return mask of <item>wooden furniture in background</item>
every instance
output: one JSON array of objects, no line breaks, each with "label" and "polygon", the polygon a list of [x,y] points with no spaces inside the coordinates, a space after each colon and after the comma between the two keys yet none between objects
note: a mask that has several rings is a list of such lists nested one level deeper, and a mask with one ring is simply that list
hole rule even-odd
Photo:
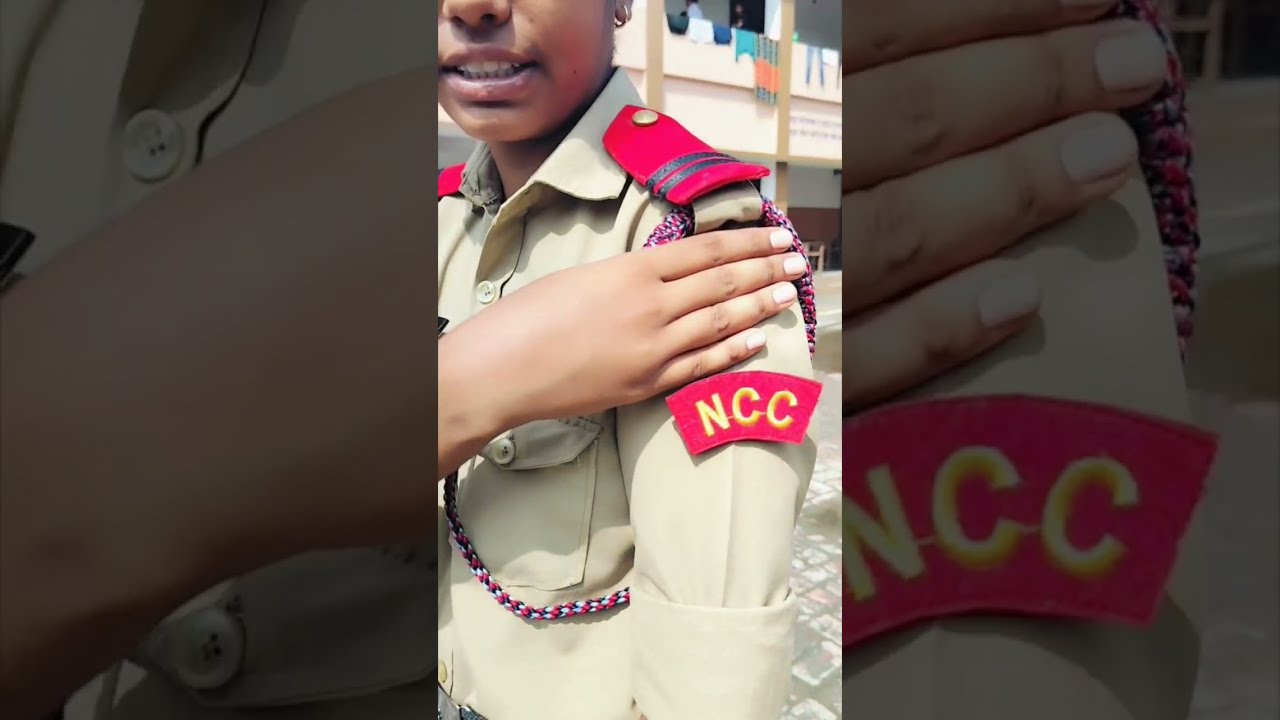
[{"label": "wooden furniture in background", "polygon": [[811,267],[816,274],[824,271],[825,267],[827,244],[824,242],[816,242],[806,241],[803,243]]},{"label": "wooden furniture in background", "polygon": [[[1226,14],[1227,0],[1202,0],[1198,2],[1190,2],[1186,0],[1160,0],[1159,4],[1161,12],[1172,32],[1176,35],[1199,37],[1204,38],[1200,53],[1198,78],[1204,81],[1213,82],[1221,78],[1222,72],[1222,61],[1224,49],[1224,19]],[[1194,13],[1188,6],[1201,5],[1200,12]]]},{"label": "wooden furniture in background", "polygon": [[814,271],[821,272],[827,269],[834,261],[838,263],[840,238],[840,208],[820,208],[794,207],[795,202],[802,202],[804,198],[795,198],[787,213],[800,238],[803,242],[806,254]]}]

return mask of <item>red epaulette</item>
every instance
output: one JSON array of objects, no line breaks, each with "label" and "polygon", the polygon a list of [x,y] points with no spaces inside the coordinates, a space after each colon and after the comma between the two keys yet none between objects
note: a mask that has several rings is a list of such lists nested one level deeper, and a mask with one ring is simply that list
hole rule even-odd
[{"label": "red epaulette", "polygon": [[444,197],[456,194],[460,191],[463,176],[463,172],[465,165],[461,164],[438,170],[438,201]]},{"label": "red epaulette", "polygon": [[680,206],[687,206],[696,199],[714,191],[733,184],[760,180],[771,173],[766,167],[740,161],[716,150],[700,140],[673,119],[655,111],[628,105],[617,116],[605,133],[603,143],[610,156],[631,176],[644,185],[653,196]]}]

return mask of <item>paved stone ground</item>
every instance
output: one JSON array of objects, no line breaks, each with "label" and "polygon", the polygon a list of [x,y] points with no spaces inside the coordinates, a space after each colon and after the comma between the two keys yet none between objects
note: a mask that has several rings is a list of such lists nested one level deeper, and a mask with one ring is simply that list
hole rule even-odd
[{"label": "paved stone ground", "polygon": [[841,717],[840,650],[841,622],[841,551],[840,518],[841,462],[839,433],[840,417],[841,374],[820,372],[824,387],[817,418],[819,439],[817,466],[797,528],[793,564],[793,589],[800,597],[800,620],[797,628],[792,691],[788,720],[834,720]]},{"label": "paved stone ground", "polygon": [[840,405],[841,389],[839,327],[841,282],[839,273],[825,273],[815,282],[820,319],[818,350],[815,360],[824,389],[816,419],[819,445],[816,468],[797,528],[793,564],[793,589],[800,597],[800,621],[797,629],[791,702],[784,720],[834,720],[841,717],[840,649],[841,619],[841,576],[840,495],[842,472],[840,437]]}]

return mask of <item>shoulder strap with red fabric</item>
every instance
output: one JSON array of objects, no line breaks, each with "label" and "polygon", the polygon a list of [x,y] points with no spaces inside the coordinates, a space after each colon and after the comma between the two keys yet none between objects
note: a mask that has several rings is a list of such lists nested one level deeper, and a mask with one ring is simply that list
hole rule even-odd
[{"label": "shoulder strap with red fabric", "polygon": [[462,181],[463,172],[465,165],[456,165],[438,170],[438,201],[448,196],[459,194]]},{"label": "shoulder strap with red fabric", "polygon": [[629,175],[645,186],[653,196],[679,206],[688,206],[695,200],[716,190],[738,183],[756,181],[768,176],[770,171],[764,166],[743,162],[716,150],[696,137],[672,118],[655,111],[635,106],[627,106],[618,114],[605,133],[603,140],[606,151]]}]

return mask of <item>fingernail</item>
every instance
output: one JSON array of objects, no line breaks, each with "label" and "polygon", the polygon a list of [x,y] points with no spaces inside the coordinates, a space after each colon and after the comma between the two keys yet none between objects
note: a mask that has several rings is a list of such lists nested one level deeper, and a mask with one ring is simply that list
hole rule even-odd
[{"label": "fingernail", "polygon": [[753,331],[746,336],[746,345],[749,350],[756,350],[764,346],[767,340],[767,334],[763,331]]},{"label": "fingernail", "polygon": [[1038,284],[1031,275],[1021,273],[1004,277],[989,286],[979,297],[978,306],[981,323],[989,329],[994,329],[1014,320],[1024,318],[1037,310],[1040,300],[1040,292]]},{"label": "fingernail", "polygon": [[773,292],[773,297],[776,303],[780,305],[788,303],[797,298],[797,290],[793,285],[789,284],[778,286]]},{"label": "fingernail", "polygon": [[798,255],[786,258],[783,264],[784,272],[790,275],[796,275],[804,273],[808,268],[807,259]]},{"label": "fingernail", "polygon": [[1154,32],[1145,28],[1139,31],[1113,37],[1101,42],[1095,51],[1095,62],[1099,80],[1104,88],[1111,91],[1124,91],[1141,89],[1156,84],[1166,77],[1166,53],[1164,47]]},{"label": "fingernail", "polygon": [[773,248],[778,249],[784,249],[792,246],[793,242],[793,237],[787,230],[776,230],[770,234],[770,242]]},{"label": "fingernail", "polygon": [[1080,130],[1066,139],[1061,149],[1061,160],[1066,174],[1077,183],[1088,183],[1112,176],[1125,170],[1135,162],[1137,151],[1137,143],[1132,131],[1118,119],[1105,122],[1098,122]]}]

